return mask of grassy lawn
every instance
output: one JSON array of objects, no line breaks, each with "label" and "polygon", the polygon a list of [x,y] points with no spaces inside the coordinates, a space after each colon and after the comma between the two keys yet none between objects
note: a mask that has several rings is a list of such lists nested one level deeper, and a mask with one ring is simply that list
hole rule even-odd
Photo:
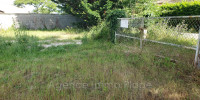
[{"label": "grassy lawn", "polygon": [[[52,37],[70,40],[82,38],[84,33],[76,33],[65,31],[29,31],[27,37],[18,37],[14,43],[6,42],[4,40],[12,40],[16,37],[6,32],[1,32],[0,43],[0,99],[5,100],[5,99],[9,100],[38,99],[48,99],[53,100],[58,99],[86,100],[115,99],[121,100],[134,99],[190,99],[200,99],[200,72],[191,65],[193,59],[194,53],[193,51],[176,49],[168,47],[160,52],[160,45],[147,45],[143,50],[139,50],[139,46],[131,44],[127,45],[123,44],[115,44],[103,41],[91,41],[85,42],[81,45],[69,45],[54,47],[52,47],[45,49],[39,46],[35,41],[46,40],[52,40]],[[178,60],[176,63],[172,62],[169,58],[161,58],[154,56],[158,54],[163,54],[164,51],[164,56],[168,56]],[[66,34],[70,36],[62,37]],[[31,37],[30,35],[33,35],[37,37]],[[176,53],[180,51],[180,54]]]},{"label": "grassy lawn", "polygon": [[[82,30],[68,29],[64,30],[31,30],[27,31],[23,30],[18,30],[23,32],[24,31],[25,31],[27,35],[32,36],[34,36],[40,39],[41,40],[64,40],[69,39],[67,40],[72,39],[78,39],[82,38],[84,34],[87,31]],[[16,31],[12,29],[10,29],[8,30],[0,31],[0,33],[1,31],[0,36],[6,38],[8,40],[13,40],[15,37]]]}]

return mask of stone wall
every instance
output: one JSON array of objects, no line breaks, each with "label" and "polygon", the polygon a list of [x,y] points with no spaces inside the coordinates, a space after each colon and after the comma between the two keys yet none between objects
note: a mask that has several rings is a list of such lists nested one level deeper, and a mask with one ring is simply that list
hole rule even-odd
[{"label": "stone wall", "polygon": [[15,28],[20,28],[24,27],[28,29],[54,29],[56,28],[61,29],[65,29],[67,27],[73,27],[73,23],[81,21],[80,19],[71,15],[66,15],[48,14],[0,14],[0,28],[6,29],[14,25]]}]

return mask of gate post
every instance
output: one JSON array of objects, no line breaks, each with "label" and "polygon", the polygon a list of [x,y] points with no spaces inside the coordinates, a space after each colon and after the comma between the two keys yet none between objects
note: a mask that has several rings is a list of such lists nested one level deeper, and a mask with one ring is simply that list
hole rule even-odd
[{"label": "gate post", "polygon": [[200,58],[200,51],[199,53],[200,49],[200,27],[199,29],[198,41],[197,45],[195,57],[194,65],[199,69],[200,69],[200,61],[199,56]]},{"label": "gate post", "polygon": [[144,29],[145,31],[144,26],[144,18],[142,18],[141,26],[139,27],[140,31],[140,48],[142,49],[143,48],[143,44],[144,34]]},{"label": "gate post", "polygon": [[116,45],[116,39],[117,39],[116,35],[116,31],[115,30],[114,42]]}]

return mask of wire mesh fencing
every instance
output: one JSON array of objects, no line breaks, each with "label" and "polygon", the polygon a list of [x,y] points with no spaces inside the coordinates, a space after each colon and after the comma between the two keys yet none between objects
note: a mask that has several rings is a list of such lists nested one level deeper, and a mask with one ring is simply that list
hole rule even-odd
[{"label": "wire mesh fencing", "polygon": [[195,51],[197,48],[197,46],[199,38],[200,16],[180,16],[178,17],[158,17],[138,18],[119,18],[118,20],[120,24],[120,26],[116,32],[115,35],[115,39],[116,43],[119,43],[124,45],[137,46],[155,53],[157,55],[164,57],[169,57],[173,59],[178,59],[179,61],[188,60],[188,63],[192,63],[194,61],[195,55]]}]

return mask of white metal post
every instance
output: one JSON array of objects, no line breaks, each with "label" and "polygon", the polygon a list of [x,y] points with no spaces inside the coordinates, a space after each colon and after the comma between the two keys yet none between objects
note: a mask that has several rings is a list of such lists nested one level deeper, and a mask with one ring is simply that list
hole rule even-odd
[{"label": "white metal post", "polygon": [[140,49],[142,49],[142,46],[143,42],[142,44],[143,40],[141,35],[140,40]]},{"label": "white metal post", "polygon": [[143,43],[144,31],[144,18],[142,18],[141,26],[140,27],[140,32],[141,30],[140,35],[140,47],[142,50]]},{"label": "white metal post", "polygon": [[199,27],[199,32],[198,41],[196,49],[195,59],[194,63],[196,67],[197,66],[198,69],[200,69],[199,57],[200,51],[199,53],[200,47],[200,29]]}]

